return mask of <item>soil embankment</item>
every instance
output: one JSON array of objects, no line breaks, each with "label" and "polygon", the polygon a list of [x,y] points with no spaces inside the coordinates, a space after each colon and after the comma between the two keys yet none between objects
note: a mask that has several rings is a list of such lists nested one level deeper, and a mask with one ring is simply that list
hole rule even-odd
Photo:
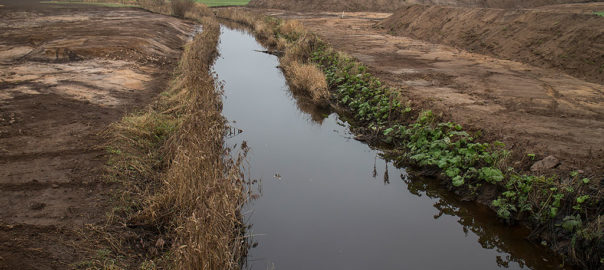
[{"label": "soil embankment", "polygon": [[[103,223],[115,187],[102,179],[106,158],[103,139],[98,135],[111,123],[118,120],[127,112],[143,106],[165,87],[192,27],[189,23],[170,17],[153,14],[137,9],[118,9],[90,6],[41,5],[36,1],[0,2],[3,6],[0,11],[0,146],[0,269],[64,269],[92,253],[102,254],[81,232],[85,226],[89,228]],[[134,242],[138,239],[119,239]]]},{"label": "soil embankment", "polygon": [[519,0],[290,0],[286,1],[280,0],[251,0],[248,6],[258,8],[266,8],[281,9],[293,11],[331,11],[340,12],[345,11],[349,12],[356,11],[369,11],[392,12],[398,9],[411,5],[421,4],[422,5],[441,5],[470,7],[493,8],[529,8],[550,5],[572,3],[581,3],[585,0],[535,0],[531,1]]},{"label": "soil embankment", "polygon": [[[541,68],[517,62],[465,51],[449,46],[435,44],[406,37],[389,35],[386,31],[374,28],[375,20],[389,16],[384,13],[350,13],[343,20],[334,13],[300,13],[269,11],[270,14],[299,20],[309,29],[318,34],[336,48],[348,53],[370,67],[373,73],[390,84],[401,89],[402,94],[417,104],[416,108],[430,108],[442,112],[453,121],[463,124],[471,129],[484,131],[495,140],[502,140],[516,152],[537,155],[536,159],[550,155],[558,157],[563,162],[553,170],[563,172],[580,169],[599,175],[604,171],[604,141],[601,135],[604,130],[604,88],[601,84],[589,82],[567,75],[552,69]],[[532,164],[529,159],[524,161],[526,171]]]},{"label": "soil embankment", "polygon": [[[600,84],[604,83],[604,17],[591,14],[579,14],[569,12],[572,6],[565,6],[558,8],[567,12],[553,11],[551,7],[531,10],[510,10],[413,5],[399,10],[378,25],[390,34],[399,35],[460,48],[468,51],[521,62],[544,68],[556,69],[582,79]],[[604,8],[604,4],[592,5],[592,9]]]}]

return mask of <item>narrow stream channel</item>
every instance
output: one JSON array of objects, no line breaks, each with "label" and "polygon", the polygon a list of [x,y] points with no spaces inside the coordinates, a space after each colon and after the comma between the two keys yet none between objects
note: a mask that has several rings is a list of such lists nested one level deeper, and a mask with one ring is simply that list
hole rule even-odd
[{"label": "narrow stream channel", "polygon": [[250,249],[247,268],[259,270],[272,269],[425,269],[559,269],[560,261],[543,248],[524,240],[526,233],[520,228],[510,228],[499,223],[488,209],[471,203],[460,202],[432,181],[409,181],[404,169],[395,168],[379,158],[377,151],[351,138],[347,124],[336,114],[331,114],[321,121],[321,112],[305,113],[309,108],[297,103],[290,93],[276,57],[255,51],[264,49],[250,34],[223,26],[219,48],[221,55],[213,67],[219,79],[224,81],[225,93],[223,113],[233,127],[244,132],[227,140],[228,145],[240,144],[245,140],[252,151],[248,154],[250,178],[261,179],[261,197],[247,206],[246,219],[252,226],[249,232],[258,246]]}]

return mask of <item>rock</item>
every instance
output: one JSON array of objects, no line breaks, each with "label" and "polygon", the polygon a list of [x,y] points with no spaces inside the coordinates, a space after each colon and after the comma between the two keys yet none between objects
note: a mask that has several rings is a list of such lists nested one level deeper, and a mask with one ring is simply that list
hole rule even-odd
[{"label": "rock", "polygon": [[551,155],[543,159],[534,163],[531,167],[530,170],[534,172],[537,171],[541,171],[551,169],[559,165],[560,161],[555,157]]}]

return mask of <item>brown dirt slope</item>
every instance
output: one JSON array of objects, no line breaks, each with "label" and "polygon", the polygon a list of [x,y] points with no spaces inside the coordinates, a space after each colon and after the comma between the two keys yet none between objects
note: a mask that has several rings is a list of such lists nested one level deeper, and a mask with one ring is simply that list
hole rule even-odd
[{"label": "brown dirt slope", "polygon": [[400,8],[410,5],[418,4],[427,5],[440,5],[489,8],[529,8],[547,5],[588,2],[584,0],[533,0],[529,1],[523,0],[250,0],[249,7],[281,9],[296,11],[371,11],[392,12]]},{"label": "brown dirt slope", "polygon": [[[163,89],[181,52],[181,48],[192,29],[192,25],[171,17],[157,15],[136,9],[117,9],[89,6],[40,5],[37,1],[9,2],[3,1],[4,7],[0,8],[0,116],[0,269],[66,269],[89,254],[100,253],[81,232],[104,223],[115,186],[103,179],[105,156],[104,141],[98,134],[129,111],[148,103],[154,95]],[[119,240],[137,242],[137,238]]]},{"label": "brown dirt slope", "polygon": [[546,12],[539,10],[508,10],[414,5],[399,10],[378,25],[393,34],[402,35],[431,42],[449,45],[469,51],[522,62],[541,67],[558,69],[572,75],[593,82],[604,83],[604,17],[591,14],[585,14]]}]

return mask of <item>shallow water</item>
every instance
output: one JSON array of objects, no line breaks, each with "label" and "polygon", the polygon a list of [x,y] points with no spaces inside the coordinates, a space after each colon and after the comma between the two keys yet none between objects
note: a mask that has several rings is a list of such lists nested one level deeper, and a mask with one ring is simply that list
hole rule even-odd
[{"label": "shallow water", "polygon": [[221,55],[213,68],[224,85],[225,95],[223,113],[233,127],[244,131],[240,134],[228,139],[227,143],[232,146],[246,141],[251,150],[248,156],[250,178],[261,179],[261,197],[247,206],[245,216],[252,226],[249,232],[257,246],[249,250],[247,269],[480,269],[555,269],[561,262],[543,248],[525,241],[526,232],[520,228],[511,228],[500,224],[487,208],[470,203],[461,202],[431,180],[409,180],[405,170],[394,168],[378,156],[379,152],[353,139],[347,124],[336,114],[325,115],[296,100],[289,91],[276,57],[255,50],[265,50],[253,37],[244,32],[223,27],[219,48]]}]

